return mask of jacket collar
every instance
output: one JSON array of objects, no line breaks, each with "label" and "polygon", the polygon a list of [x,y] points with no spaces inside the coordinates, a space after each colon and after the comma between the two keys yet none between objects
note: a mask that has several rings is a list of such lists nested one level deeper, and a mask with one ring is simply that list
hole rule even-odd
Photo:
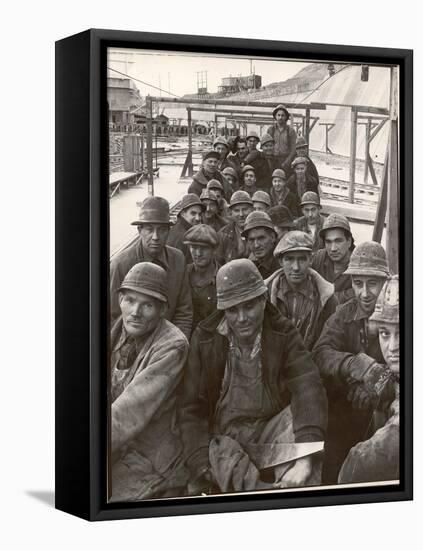
[{"label": "jacket collar", "polygon": [[148,261],[160,266],[167,271],[169,271],[169,263],[167,251],[167,246],[165,245],[162,250],[160,254],[157,259],[152,259],[150,255],[143,248],[142,243],[140,238],[137,249],[138,262],[143,262]]}]

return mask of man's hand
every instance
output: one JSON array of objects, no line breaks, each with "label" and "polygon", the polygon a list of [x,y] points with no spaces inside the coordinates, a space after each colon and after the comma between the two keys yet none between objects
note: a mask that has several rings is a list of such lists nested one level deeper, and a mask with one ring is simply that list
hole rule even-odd
[{"label": "man's hand", "polygon": [[298,487],[304,486],[307,480],[310,476],[312,472],[312,456],[308,456],[296,460],[291,468],[290,468],[284,473],[280,479],[276,479],[274,486],[277,488]]}]

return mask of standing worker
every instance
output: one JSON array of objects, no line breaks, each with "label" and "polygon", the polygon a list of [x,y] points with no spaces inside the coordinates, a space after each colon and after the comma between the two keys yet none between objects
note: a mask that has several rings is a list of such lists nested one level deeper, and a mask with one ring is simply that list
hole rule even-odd
[{"label": "standing worker", "polygon": [[274,152],[279,164],[279,168],[282,168],[289,176],[291,172],[291,164],[295,157],[296,153],[296,147],[297,135],[294,129],[287,124],[290,117],[290,113],[284,105],[280,104],[273,111],[274,124],[268,128],[266,133],[272,137],[275,141]]}]

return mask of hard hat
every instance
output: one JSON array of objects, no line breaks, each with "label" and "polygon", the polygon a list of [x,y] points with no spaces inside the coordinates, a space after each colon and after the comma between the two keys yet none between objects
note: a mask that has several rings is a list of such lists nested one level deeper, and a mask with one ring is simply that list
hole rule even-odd
[{"label": "hard hat", "polygon": [[238,175],[236,171],[233,167],[229,166],[226,166],[222,172],[224,176],[229,175],[233,177],[237,180],[238,180]]},{"label": "hard hat", "polygon": [[247,134],[246,138],[247,140],[251,137],[252,137],[258,140],[259,142],[260,140],[260,138],[256,131],[251,131]]},{"label": "hard hat", "polygon": [[249,165],[245,165],[242,169],[241,171],[241,175],[243,175],[248,171],[253,171],[255,174],[255,168],[253,166]]},{"label": "hard hat", "polygon": [[263,228],[267,228],[275,232],[273,223],[269,215],[265,212],[257,211],[253,211],[247,216],[242,234],[243,237],[247,237],[250,230],[261,227]]},{"label": "hard hat", "polygon": [[301,202],[301,206],[303,206],[307,204],[312,204],[317,206],[321,206],[320,199],[319,195],[317,193],[310,191],[308,191],[303,194]]},{"label": "hard hat", "polygon": [[203,160],[207,160],[209,158],[214,158],[218,160],[220,160],[220,157],[218,153],[214,150],[212,150],[205,152],[203,155]]},{"label": "hard hat", "polygon": [[222,185],[219,181],[215,179],[211,179],[207,184],[207,189],[209,190],[218,189],[222,191],[223,193],[224,189]]},{"label": "hard hat", "polygon": [[296,148],[300,148],[308,146],[308,144],[304,137],[302,136],[300,136],[297,140],[296,144]]},{"label": "hard hat", "polygon": [[286,206],[282,205],[279,205],[272,207],[268,210],[268,214],[270,217],[274,225],[281,227],[291,228],[295,227],[294,221],[290,210]]},{"label": "hard hat", "polygon": [[118,290],[121,291],[126,290],[130,290],[148,295],[166,303],[168,300],[168,284],[166,271],[161,267],[150,262],[141,262],[134,265],[127,274]]},{"label": "hard hat", "polygon": [[205,199],[212,200],[218,203],[218,199],[214,192],[213,191],[206,188],[207,189],[203,189],[200,198],[201,201]]},{"label": "hard hat", "polygon": [[260,202],[265,204],[270,207],[271,206],[271,202],[270,197],[268,193],[262,190],[258,190],[253,194],[252,199],[253,202]]},{"label": "hard hat", "polygon": [[344,273],[347,275],[361,275],[368,276],[387,277],[389,276],[389,272],[385,250],[379,243],[372,241],[362,243],[355,248],[350,257],[348,268]]},{"label": "hard hat", "polygon": [[247,204],[253,207],[253,203],[251,198],[249,194],[247,192],[240,190],[238,190],[233,193],[230,200],[229,208],[239,204]]},{"label": "hard hat", "polygon": [[280,169],[275,169],[272,174],[272,180],[275,176],[276,177],[283,179],[286,179],[286,174],[284,170]]},{"label": "hard hat", "polygon": [[273,253],[275,257],[281,256],[288,252],[301,251],[312,252],[313,246],[313,240],[311,236],[303,231],[299,231],[295,230],[287,233],[283,236],[275,248],[274,253]]},{"label": "hard hat", "polygon": [[273,118],[276,118],[276,114],[279,110],[283,110],[287,115],[288,120],[290,116],[290,114],[288,110],[283,104],[279,104],[273,109],[272,114]]},{"label": "hard hat", "polygon": [[216,276],[217,304],[217,309],[222,310],[235,306],[267,293],[267,288],[259,271],[252,261],[248,259],[237,259],[229,262],[219,269]]},{"label": "hard hat", "polygon": [[308,162],[308,159],[305,157],[299,156],[298,158],[297,156],[291,164],[292,168],[296,168],[294,167],[301,164],[305,164],[305,166]]},{"label": "hard hat", "polygon": [[200,206],[203,211],[205,207],[203,203],[201,203],[199,196],[194,193],[190,193],[185,195],[184,195],[181,200],[180,209],[178,216],[186,209],[193,206]]},{"label": "hard hat", "polygon": [[218,144],[222,144],[228,148],[229,151],[229,145],[225,137],[221,136],[217,136],[214,141],[213,143],[213,147],[217,145]]},{"label": "hard hat", "polygon": [[334,213],[329,215],[324,221],[322,228],[319,233],[320,238],[324,238],[324,234],[327,230],[332,229],[342,229],[348,232],[348,233],[352,238],[351,228],[348,220],[344,215]]},{"label": "hard hat", "polygon": [[266,133],[262,136],[261,141],[261,146],[269,142],[275,143],[275,139],[271,136],[268,134]]},{"label": "hard hat", "polygon": [[389,323],[399,323],[399,280],[398,275],[395,275],[386,281],[378,297],[373,314],[369,319],[369,321]]}]

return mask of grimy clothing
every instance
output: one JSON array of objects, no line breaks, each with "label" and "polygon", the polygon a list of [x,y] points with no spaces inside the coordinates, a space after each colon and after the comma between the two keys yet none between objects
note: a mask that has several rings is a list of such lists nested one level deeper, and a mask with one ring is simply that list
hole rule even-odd
[{"label": "grimy clothing", "polygon": [[219,243],[216,254],[217,261],[222,265],[232,260],[242,258],[247,258],[249,254],[246,239],[241,234],[241,230],[236,226],[235,222],[231,222],[218,232],[219,239]]},{"label": "grimy clothing", "polygon": [[[345,275],[344,272],[338,272],[335,276],[334,263],[330,258],[325,248],[319,250],[314,254],[311,267],[316,271],[324,278],[335,285],[335,295],[340,304],[346,302],[355,296],[352,287],[352,280],[350,275]],[[345,264],[345,271],[348,266],[348,260]]]},{"label": "grimy clothing", "polygon": [[192,227],[183,217],[179,216],[178,217],[176,224],[170,229],[167,241],[167,244],[172,247],[180,250],[184,255],[186,263],[190,263],[192,259],[189,249],[187,245],[183,243],[185,233]]},{"label": "grimy clothing", "polygon": [[316,224],[314,234],[309,226],[306,219],[305,215],[294,221],[296,231],[297,230],[302,231],[310,235],[313,239],[313,253],[317,252],[319,249],[323,249],[325,246],[323,239],[318,235],[323,225],[325,218],[320,214]]},{"label": "grimy clothing", "polygon": [[224,197],[229,203],[233,190],[231,186],[228,181],[222,173],[218,170],[212,175],[208,174],[202,167],[196,174],[194,174],[192,182],[188,188],[187,193],[194,193],[200,197],[203,190],[207,188],[207,184],[211,179],[215,179],[219,181],[222,185],[224,190]]},{"label": "grimy clothing", "polygon": [[286,171],[291,172],[291,164],[296,155],[296,145],[297,135],[295,131],[292,127],[287,125],[282,129],[275,123],[267,129],[267,132],[275,141],[274,153],[279,162],[281,167]]},{"label": "grimy clothing", "polygon": [[279,193],[272,187],[270,191],[271,206],[283,206],[287,207],[290,211],[293,218],[297,217],[299,214],[299,201],[297,196],[287,187],[286,187]]},{"label": "grimy clothing", "polygon": [[217,307],[216,286],[216,274],[220,266],[215,261],[215,271],[213,276],[209,279],[204,281],[200,284],[195,284],[193,278],[193,273],[195,269],[194,263],[187,266],[187,273],[192,295],[193,311],[193,331],[198,323],[216,311]]}]

